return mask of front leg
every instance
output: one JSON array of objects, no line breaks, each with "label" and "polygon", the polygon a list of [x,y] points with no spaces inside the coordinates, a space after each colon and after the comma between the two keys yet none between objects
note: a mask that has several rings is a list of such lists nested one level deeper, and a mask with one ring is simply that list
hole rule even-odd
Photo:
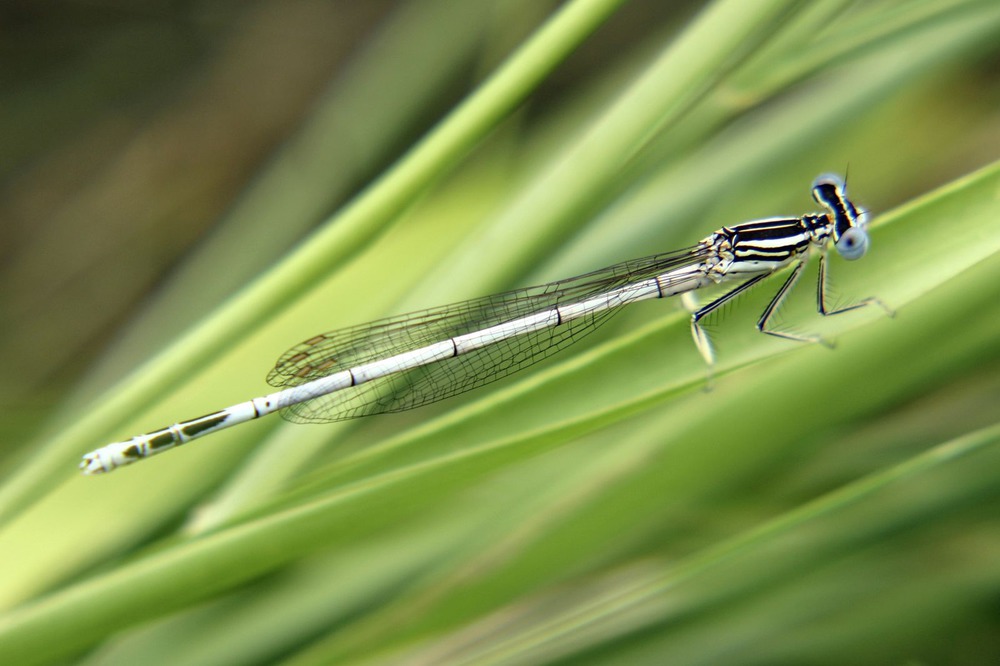
[{"label": "front leg", "polygon": [[819,313],[824,316],[828,316],[842,313],[858,309],[868,305],[876,305],[883,309],[888,317],[895,317],[895,311],[886,305],[883,301],[876,297],[867,297],[857,302],[841,308],[831,309],[827,302],[827,282],[828,282],[826,265],[827,255],[823,254],[820,259],[819,272],[819,276],[817,282],[817,308]]}]

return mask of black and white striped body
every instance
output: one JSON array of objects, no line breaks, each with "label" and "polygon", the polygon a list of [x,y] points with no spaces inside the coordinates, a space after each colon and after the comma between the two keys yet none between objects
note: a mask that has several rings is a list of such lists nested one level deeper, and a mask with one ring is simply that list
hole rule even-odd
[{"label": "black and white striped body", "polygon": [[741,276],[779,270],[794,260],[808,253],[812,247],[821,248],[825,246],[829,237],[829,225],[825,217],[815,216],[806,216],[802,218],[776,218],[750,222],[730,227],[726,227],[715,233],[711,239],[721,254],[725,255],[730,262],[722,265],[727,279],[735,279]]},{"label": "black and white striped body", "polygon": [[[515,371],[568,344],[572,335],[584,335],[622,306],[639,301],[682,294],[727,281],[742,281],[741,285],[692,314],[692,333],[699,350],[709,365],[715,360],[710,343],[698,321],[727,301],[776,271],[799,262],[757,325],[763,332],[795,340],[818,341],[767,329],[767,320],[792,286],[811,250],[825,255],[831,242],[846,259],[858,259],[867,248],[866,215],[847,199],[841,179],[824,175],[813,183],[813,197],[828,210],[823,214],[753,221],[722,228],[687,250],[626,262],[576,278],[387,319],[364,326],[314,336],[283,354],[268,380],[285,389],[198,418],[106,446],[87,454],[80,466],[87,475],[106,472],[213,432],[281,410],[291,421],[320,422],[407,409],[463,392]],[[870,298],[848,308],[832,311],[825,307],[825,267],[822,263],[818,310],[825,315],[879,302]]]}]

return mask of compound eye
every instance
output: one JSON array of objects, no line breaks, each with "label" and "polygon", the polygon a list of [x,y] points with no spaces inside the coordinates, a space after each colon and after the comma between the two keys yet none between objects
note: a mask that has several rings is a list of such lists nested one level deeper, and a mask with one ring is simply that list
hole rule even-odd
[{"label": "compound eye", "polygon": [[869,239],[867,234],[863,229],[856,227],[852,227],[842,234],[836,244],[836,248],[838,252],[844,259],[853,261],[863,257],[867,251],[869,243]]}]

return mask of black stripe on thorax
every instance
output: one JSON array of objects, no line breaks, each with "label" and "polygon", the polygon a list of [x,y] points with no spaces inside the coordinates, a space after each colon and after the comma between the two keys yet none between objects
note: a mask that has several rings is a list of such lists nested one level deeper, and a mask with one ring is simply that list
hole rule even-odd
[{"label": "black stripe on thorax", "polygon": [[811,237],[810,232],[799,218],[778,218],[744,223],[725,229],[729,234],[733,252],[738,261],[782,261],[806,251],[809,245]]}]

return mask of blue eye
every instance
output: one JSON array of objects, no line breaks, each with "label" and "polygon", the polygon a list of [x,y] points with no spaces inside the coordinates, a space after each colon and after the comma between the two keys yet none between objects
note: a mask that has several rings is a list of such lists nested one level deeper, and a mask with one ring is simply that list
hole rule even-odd
[{"label": "blue eye", "polygon": [[862,229],[858,227],[852,227],[845,232],[836,243],[836,248],[838,252],[844,259],[853,261],[862,257],[868,249],[869,241],[867,233]]}]

